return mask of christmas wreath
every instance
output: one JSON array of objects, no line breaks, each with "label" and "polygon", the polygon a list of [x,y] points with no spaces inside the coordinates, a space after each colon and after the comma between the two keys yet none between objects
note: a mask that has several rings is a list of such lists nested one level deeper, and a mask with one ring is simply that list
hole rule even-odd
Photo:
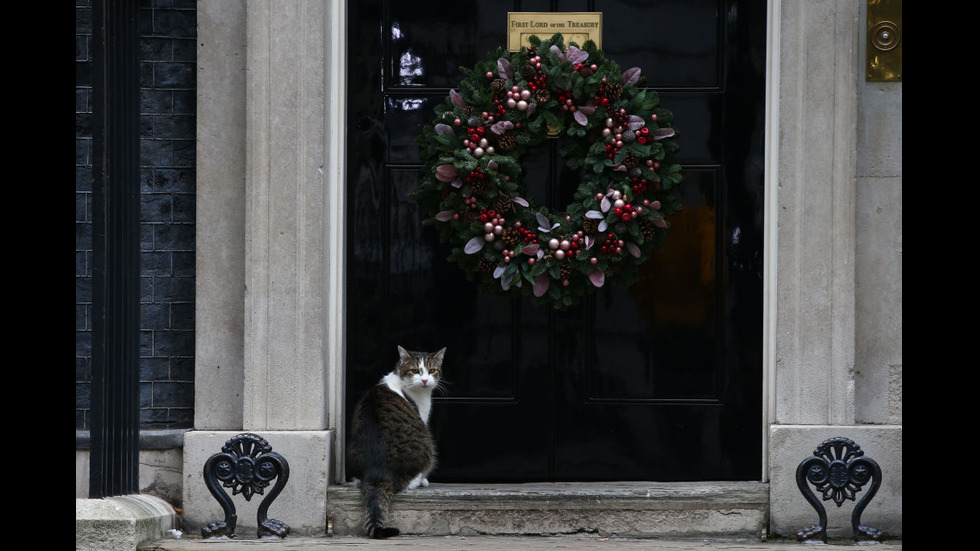
[{"label": "christmas wreath", "polygon": [[[424,163],[420,180],[410,196],[418,201],[425,217],[423,224],[436,227],[442,241],[452,246],[450,258],[484,289],[512,296],[531,296],[535,302],[563,310],[605,284],[633,285],[638,276],[638,268],[654,250],[661,250],[669,225],[666,217],[681,208],[674,189],[682,181],[671,112],[661,107],[655,91],[640,87],[640,68],[623,71],[589,40],[580,49],[574,41],[565,47],[561,33],[544,40],[531,36],[530,45],[513,54],[499,49],[471,68],[460,67],[465,76],[436,109],[435,122],[425,126],[416,140]],[[526,196],[521,159],[530,149],[565,133],[560,153],[568,167],[581,173],[581,182],[565,212],[551,212]]]}]

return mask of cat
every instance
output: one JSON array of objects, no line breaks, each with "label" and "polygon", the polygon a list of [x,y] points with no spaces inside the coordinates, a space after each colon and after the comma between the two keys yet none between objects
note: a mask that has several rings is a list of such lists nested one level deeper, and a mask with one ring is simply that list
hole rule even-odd
[{"label": "cat", "polygon": [[394,370],[386,375],[362,397],[355,407],[352,418],[347,461],[348,474],[359,479],[365,510],[364,528],[367,536],[378,540],[399,535],[399,529],[386,526],[386,517],[393,495],[404,490],[428,485],[428,475],[435,466],[436,456],[434,440],[428,427],[432,404],[432,392],[440,385],[445,347],[434,353],[410,352],[398,345],[399,358]]}]

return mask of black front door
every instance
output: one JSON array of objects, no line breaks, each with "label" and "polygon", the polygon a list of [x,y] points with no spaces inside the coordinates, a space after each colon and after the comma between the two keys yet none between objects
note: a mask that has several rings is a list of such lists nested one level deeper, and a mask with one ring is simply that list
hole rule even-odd
[{"label": "black front door", "polygon": [[[431,1],[426,3],[361,0],[350,4],[348,175],[347,409],[396,362],[396,345],[423,351],[447,346],[445,376],[450,382],[433,407],[432,427],[438,441],[439,465],[431,479],[444,482],[655,480],[753,480],[761,477],[762,399],[762,304],[764,77],[766,17],[765,0],[623,0],[603,2]],[[674,216],[665,249],[643,265],[641,280],[630,288],[605,288],[573,310],[559,313],[518,300],[481,295],[457,266],[446,261],[449,251],[421,221],[424,216],[409,195],[419,179],[420,158],[414,139],[433,118],[433,109],[463,77],[458,67],[470,67],[506,42],[507,11],[602,11],[603,50],[623,68],[639,66],[664,106],[674,112],[685,181],[682,186],[683,211]],[[579,180],[565,168],[555,146],[543,146],[522,160],[540,187],[527,190],[540,202],[562,211]]]}]

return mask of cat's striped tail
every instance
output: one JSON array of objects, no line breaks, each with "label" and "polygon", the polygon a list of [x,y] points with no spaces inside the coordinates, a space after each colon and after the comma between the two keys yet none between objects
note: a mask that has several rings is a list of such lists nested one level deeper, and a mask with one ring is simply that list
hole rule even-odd
[{"label": "cat's striped tail", "polygon": [[382,539],[397,536],[400,532],[397,528],[385,527],[385,520],[394,491],[393,484],[386,480],[376,480],[370,481],[364,480],[362,486],[366,512],[364,525],[366,536],[375,539]]}]

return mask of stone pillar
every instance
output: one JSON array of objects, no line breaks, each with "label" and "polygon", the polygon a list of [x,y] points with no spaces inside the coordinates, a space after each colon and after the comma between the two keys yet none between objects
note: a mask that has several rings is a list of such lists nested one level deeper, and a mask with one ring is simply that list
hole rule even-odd
[{"label": "stone pillar", "polygon": [[775,393],[775,422],[779,424],[852,424],[854,420],[853,388],[854,346],[854,306],[855,174],[858,11],[856,2],[789,2],[783,2],[779,82],[779,143],[778,190],[777,283]]},{"label": "stone pillar", "polygon": [[[901,527],[901,427],[857,426],[855,404],[856,311],[855,307],[856,179],[858,84],[864,73],[859,53],[864,22],[860,3],[849,0],[774,0],[770,39],[771,77],[770,158],[775,159],[769,174],[770,257],[776,266],[770,272],[770,341],[769,456],[771,527],[775,535],[792,536],[799,529],[816,523],[817,515],[798,490],[794,470],[825,439],[840,436],[850,438],[882,466],[893,493],[897,488],[898,508],[884,487],[863,515],[863,523],[887,530]],[[830,536],[850,537],[852,502],[839,509],[830,501],[828,507]]]},{"label": "stone pillar", "polygon": [[[342,346],[342,331],[328,330],[327,312],[342,307],[342,294],[328,291],[328,279],[342,264],[342,250],[327,249],[327,197],[342,180],[343,171],[326,165],[338,159],[328,151],[328,126],[339,124],[334,110],[328,120],[326,90],[329,34],[345,29],[336,16],[337,2],[275,0],[263,1],[226,0],[199,4],[199,81],[202,92],[198,110],[199,131],[198,280],[206,295],[199,292],[196,429],[185,436],[184,519],[187,531],[197,533],[207,523],[223,519],[223,511],[203,483],[203,465],[230,438],[245,431],[260,435],[290,464],[289,482],[268,511],[269,517],[286,522],[297,535],[319,535],[326,531],[326,488],[330,477],[334,432],[329,425],[336,374],[337,347]],[[239,535],[255,538],[256,511],[264,495],[255,495],[250,503],[235,495]]]},{"label": "stone pillar", "polygon": [[198,3],[199,47],[197,69],[197,112],[196,277],[195,384],[194,425],[196,430],[234,430],[242,428],[244,367],[245,221],[246,172],[245,61],[246,21],[244,3],[240,0],[219,0]]},{"label": "stone pillar", "polygon": [[326,427],[323,349],[325,328],[323,315],[325,254],[324,241],[324,16],[322,2],[248,2],[247,45],[246,219],[244,426],[249,431],[278,430],[318,430]]}]

